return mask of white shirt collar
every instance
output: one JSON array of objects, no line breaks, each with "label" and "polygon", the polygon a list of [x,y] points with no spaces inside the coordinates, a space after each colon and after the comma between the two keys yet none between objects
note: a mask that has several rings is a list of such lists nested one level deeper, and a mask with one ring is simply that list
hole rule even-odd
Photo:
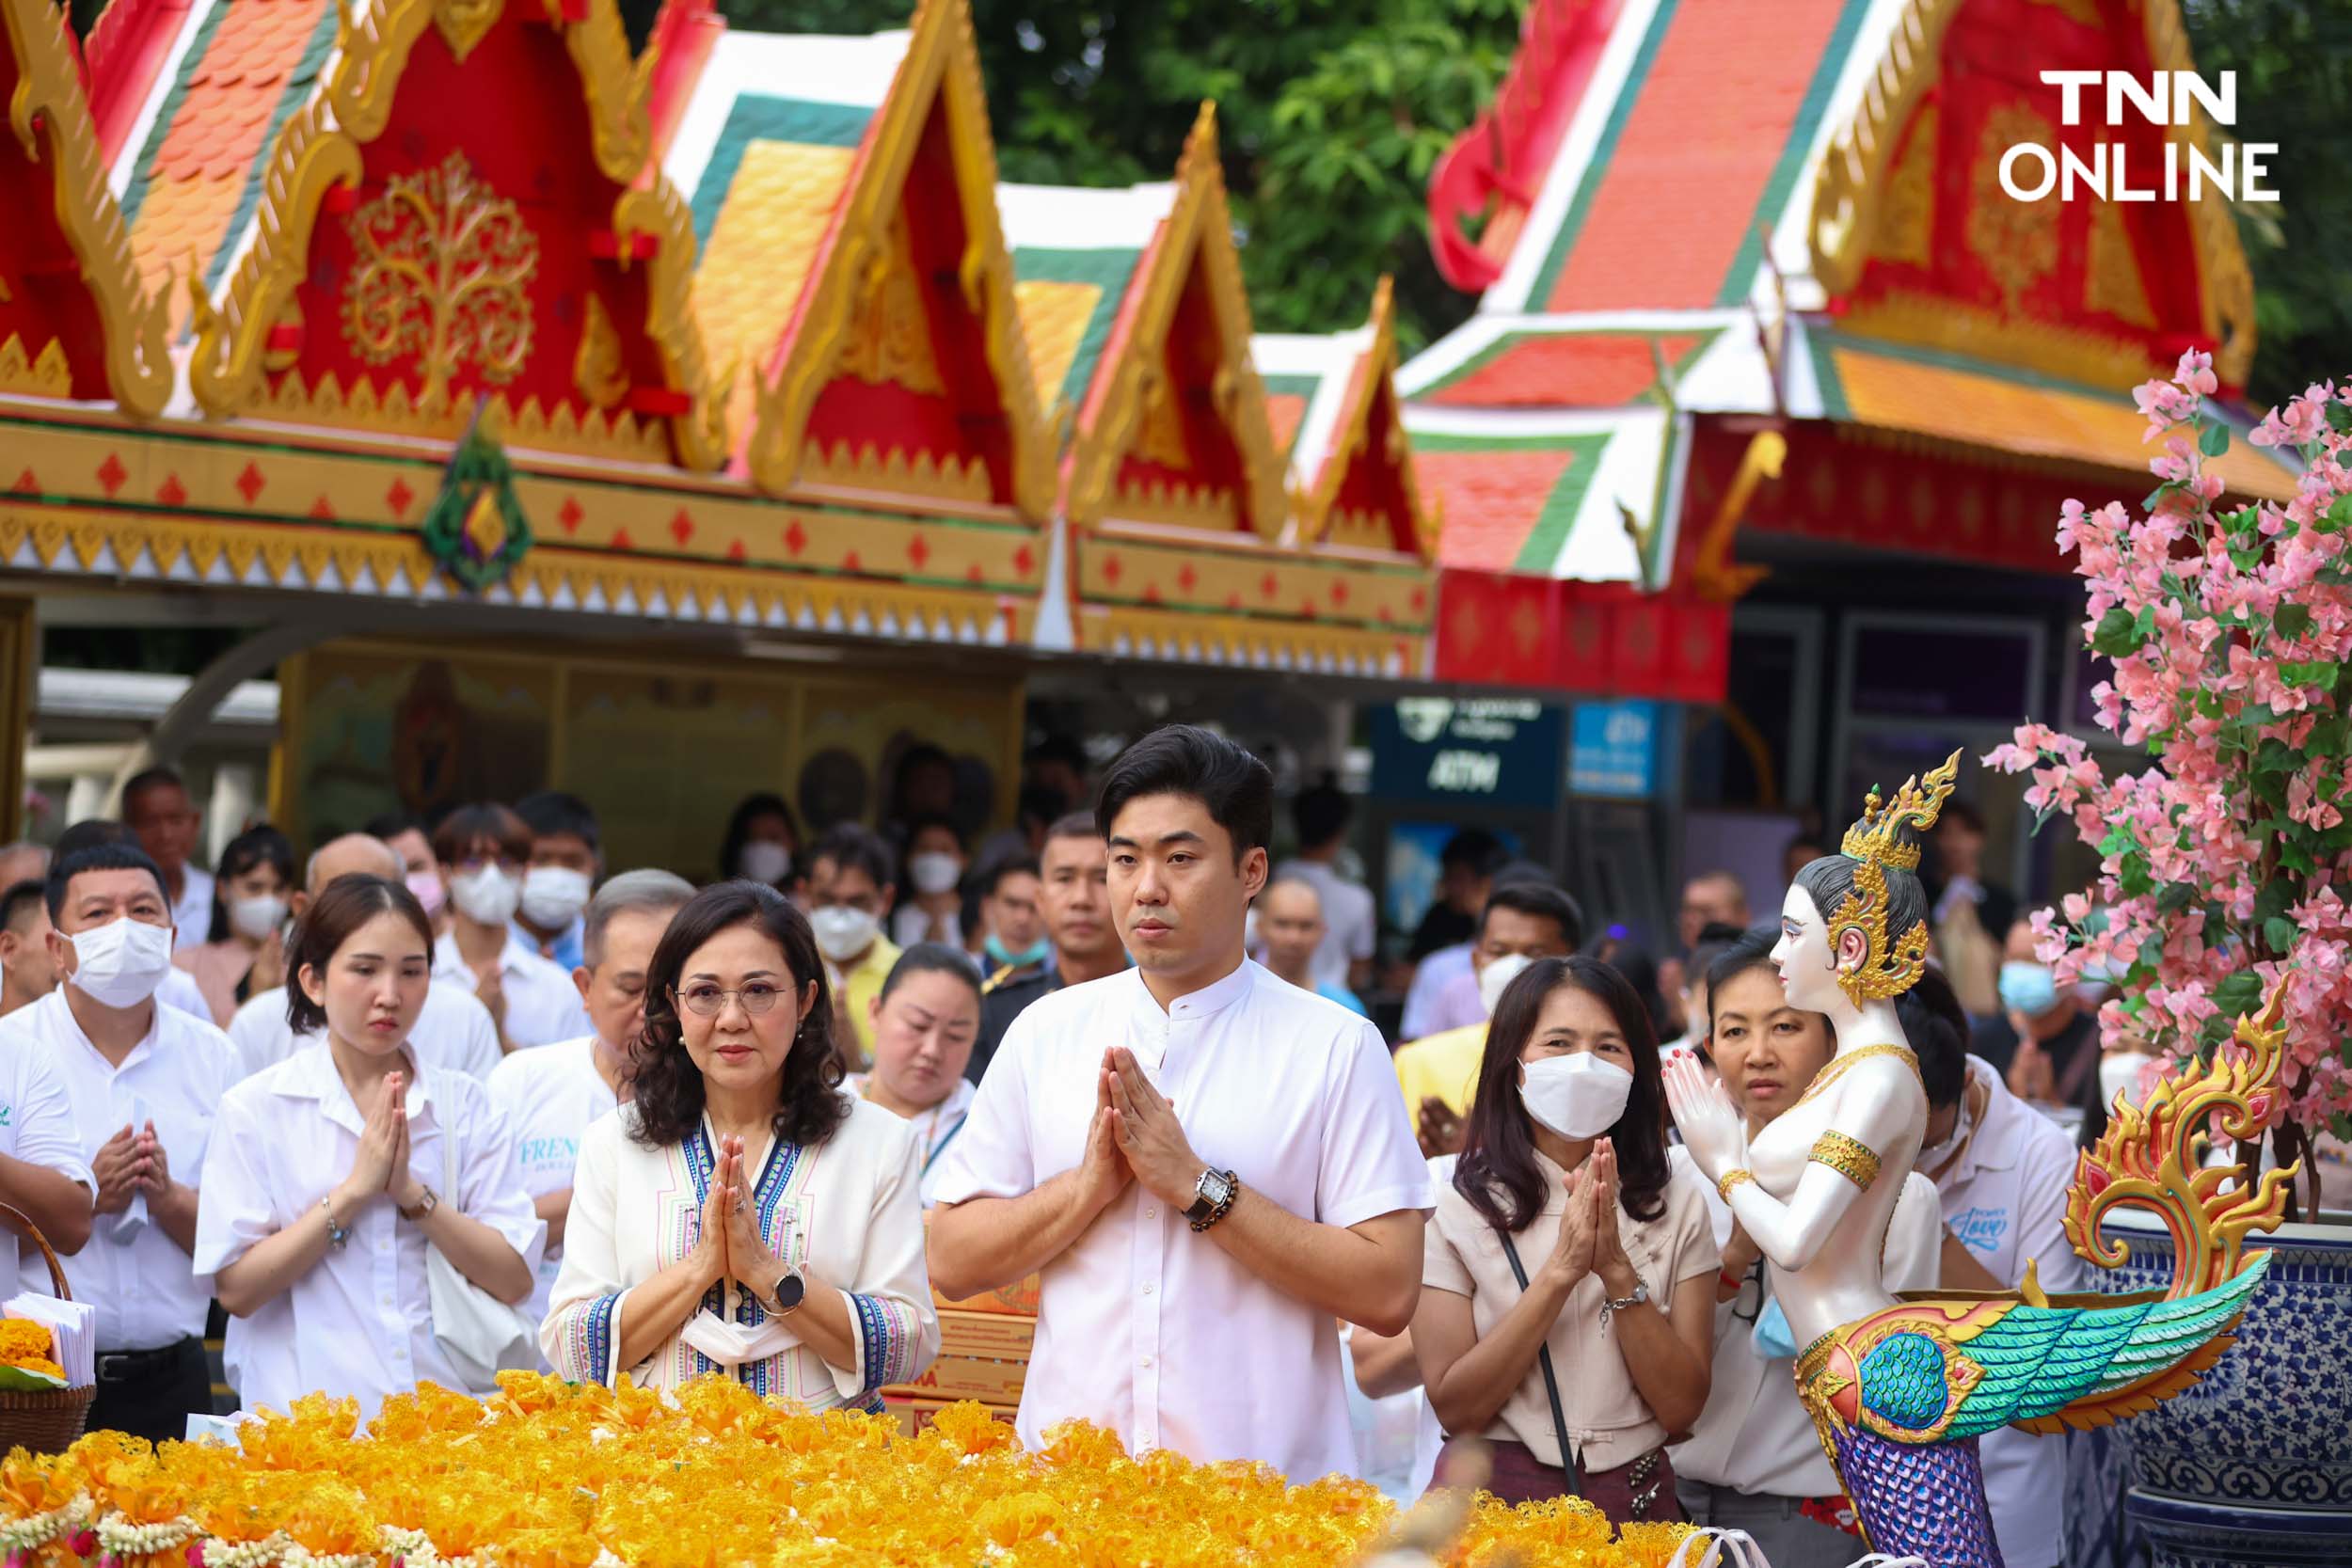
[{"label": "white shirt collar", "polygon": [[1233,971],[1211,984],[1179,997],[1164,1009],[1146,985],[1140,969],[1126,971],[1133,980],[1137,1005],[1163,1021],[1195,1021],[1213,1016],[1247,995],[1254,985],[1256,975],[1264,973],[1260,965],[1245,957]]},{"label": "white shirt collar", "polygon": [[[455,934],[452,929],[437,939],[435,953],[435,971],[446,974],[463,974],[470,979],[472,970],[457,945]],[[510,923],[506,930],[506,942],[500,955],[499,964],[501,974],[513,974],[524,968],[527,960],[540,957],[535,948],[528,945]]]},{"label": "white shirt collar", "polygon": [[[336,1067],[330,1043],[322,1037],[316,1045],[290,1056],[288,1070],[276,1085],[275,1092],[285,1098],[316,1101],[328,1119],[357,1134],[365,1126],[365,1116],[354,1101]],[[404,1046],[410,1073],[405,1102],[405,1114],[413,1121],[431,1109],[433,1103],[427,1072],[419,1062],[414,1045]]]},{"label": "white shirt collar", "polygon": [[87,1034],[72,1010],[67,992],[72,982],[62,978],[51,993],[35,1005],[49,1009],[52,1022],[61,1037],[74,1042],[111,1071],[121,1072],[153,1053],[165,1026],[166,1003],[151,997],[151,1026],[118,1066],[111,1063]]}]

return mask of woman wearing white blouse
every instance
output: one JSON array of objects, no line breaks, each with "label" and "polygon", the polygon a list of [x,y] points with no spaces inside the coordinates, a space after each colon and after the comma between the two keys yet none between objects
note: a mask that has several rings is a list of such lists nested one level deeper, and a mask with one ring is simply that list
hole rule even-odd
[{"label": "woman wearing white blouse", "polygon": [[964,1075],[981,1022],[980,975],[958,947],[923,942],[908,948],[894,964],[871,1007],[873,1069],[850,1075],[846,1086],[853,1094],[904,1118],[915,1132],[920,1151],[921,1200],[927,1209],[933,1199],[940,1159],[963,1128],[977,1089]]},{"label": "woman wearing white blouse", "polygon": [[325,1029],[326,1049],[301,1052],[235,1086],[223,1101],[203,1164],[194,1263],[235,1319],[234,1356],[244,1405],[281,1409],[310,1391],[358,1398],[366,1418],[389,1395],[429,1380],[455,1389],[465,1385],[434,1336],[425,1249],[435,1247],[472,1283],[510,1305],[528,1297],[543,1232],[516,1167],[514,1142],[479,1083],[420,1061],[407,1040],[429,986],[432,937],[426,914],[407,888],[376,876],[337,878],[313,902],[296,930],[287,1009],[295,1033]]},{"label": "woman wearing white blouse", "polygon": [[670,1389],[697,1374],[716,1371],[814,1411],[843,1405],[879,1410],[878,1389],[919,1375],[936,1354],[938,1332],[924,1260],[919,1186],[921,1152],[906,1121],[842,1092],[823,965],[805,918],[770,886],[737,880],[705,890],[675,916],[651,960],[632,1100],[583,1136],[566,1227],[564,1260],[541,1333],[541,1346],[559,1376],[611,1384],[626,1371],[640,1385]]}]

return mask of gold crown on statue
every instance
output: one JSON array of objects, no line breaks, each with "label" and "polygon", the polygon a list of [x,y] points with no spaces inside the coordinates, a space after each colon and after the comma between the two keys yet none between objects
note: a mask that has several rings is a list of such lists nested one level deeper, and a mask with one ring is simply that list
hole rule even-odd
[{"label": "gold crown on statue", "polygon": [[1906,825],[1922,835],[1932,826],[1955,784],[1960,752],[1956,750],[1942,767],[1902,784],[1891,805],[1884,804],[1875,786],[1867,797],[1863,816],[1845,832],[1840,852],[1858,863],[1851,890],[1826,922],[1833,953],[1849,930],[1862,936],[1866,957],[1858,967],[1839,974],[1838,983],[1857,1007],[1869,1000],[1893,998],[1911,989],[1924,970],[1930,936],[1924,920],[1897,936],[1888,932],[1889,896],[1885,879],[1888,868],[1915,872],[1921,857],[1918,846],[1900,843],[1899,832]]},{"label": "gold crown on statue", "polygon": [[1847,858],[1907,871],[1915,871],[1921,860],[1919,846],[1900,842],[1899,830],[1907,825],[1922,836],[1936,823],[1942,805],[1953,791],[1961,752],[1956,750],[1943,766],[1919,778],[1905,781],[1891,806],[1884,805],[1876,785],[1867,793],[1862,816],[1846,830],[1840,850]]}]

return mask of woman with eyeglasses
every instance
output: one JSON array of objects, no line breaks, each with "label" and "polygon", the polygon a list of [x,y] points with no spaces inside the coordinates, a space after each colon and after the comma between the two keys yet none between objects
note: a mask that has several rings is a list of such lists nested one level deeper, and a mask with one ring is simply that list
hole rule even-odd
[{"label": "woman with eyeglasses", "polygon": [[1493,1013],[1461,1156],[1427,1226],[1422,1298],[1410,1332],[1433,1412],[1451,1438],[1484,1438],[1493,1459],[1488,1489],[1507,1503],[1581,1495],[1616,1524],[1681,1518],[1664,1443],[1694,1419],[1707,1397],[1712,1283],[1720,1261],[1696,1174],[1673,1172],[1667,1156],[1663,1089],[1653,1022],[1619,972],[1594,958],[1537,959],[1506,987]]},{"label": "woman with eyeglasses", "polygon": [[[1683,1509],[1693,1524],[1746,1530],[1775,1568],[1841,1568],[1866,1553],[1854,1517],[1797,1394],[1793,1361],[1799,1350],[1772,1295],[1761,1254],[1679,1146],[1672,1156],[1702,1192],[1724,1258],[1714,1289],[1712,1382],[1691,1436],[1671,1450]],[[1759,927],[1723,952],[1705,975],[1709,1055],[1724,1088],[1746,1118],[1750,1136],[1798,1102],[1836,1049],[1828,1018],[1790,1006],[1771,956],[1778,931]],[[1898,1204],[1885,1242],[1886,1287],[1898,1291],[1937,1286],[1941,1218],[1932,1187],[1915,1172]]]},{"label": "woman with eyeglasses", "polygon": [[846,1406],[880,1412],[879,1389],[917,1377],[936,1354],[938,1333],[925,1263],[919,1189],[922,1152],[910,1124],[881,1106],[844,1095],[824,971],[807,920],[770,885],[738,879],[703,890],[674,917],[650,960],[631,1101],[590,1127],[580,1141],[561,1271],[541,1332],[541,1347],[557,1373],[570,1381],[671,1387],[712,1370],[811,1411]]}]

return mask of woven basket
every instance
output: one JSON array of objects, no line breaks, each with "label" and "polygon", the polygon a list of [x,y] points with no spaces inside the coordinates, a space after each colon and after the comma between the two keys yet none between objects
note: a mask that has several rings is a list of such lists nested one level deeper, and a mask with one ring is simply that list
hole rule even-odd
[{"label": "woven basket", "polygon": [[[38,1454],[62,1452],[82,1436],[96,1390],[93,1385],[52,1390],[32,1391],[0,1391],[0,1453],[20,1447]],[[40,1248],[52,1278],[55,1296],[63,1301],[72,1300],[69,1284],[56,1254],[29,1216],[7,1203],[0,1203],[0,1214],[7,1215]]]}]

